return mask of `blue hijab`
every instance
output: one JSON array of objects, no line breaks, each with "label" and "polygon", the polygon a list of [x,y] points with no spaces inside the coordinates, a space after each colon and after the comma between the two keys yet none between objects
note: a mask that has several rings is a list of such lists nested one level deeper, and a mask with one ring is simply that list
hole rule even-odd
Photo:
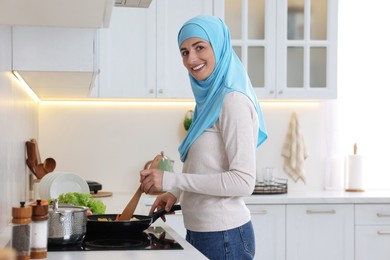
[{"label": "blue hijab", "polygon": [[185,161],[189,148],[198,137],[202,134],[204,130],[213,126],[220,114],[224,97],[228,93],[234,91],[240,92],[244,94],[251,100],[255,107],[258,115],[259,123],[258,140],[256,146],[260,146],[267,138],[262,112],[255,93],[247,73],[239,59],[231,47],[229,30],[225,24],[220,18],[212,16],[198,16],[191,19],[185,23],[179,32],[178,37],[178,42],[179,48],[184,40],[192,37],[201,38],[209,42],[213,49],[215,57],[216,65],[211,75],[206,79],[202,81],[197,81],[189,72],[190,81],[192,89],[196,102],[192,123],[179,149],[181,157],[181,161]]}]

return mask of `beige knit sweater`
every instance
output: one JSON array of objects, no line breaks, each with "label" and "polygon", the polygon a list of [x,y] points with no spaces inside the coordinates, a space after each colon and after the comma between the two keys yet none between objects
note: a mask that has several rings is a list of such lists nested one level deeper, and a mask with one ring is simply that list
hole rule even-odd
[{"label": "beige knit sweater", "polygon": [[256,147],[259,123],[256,111],[249,98],[238,92],[231,92],[225,96],[220,116],[214,125],[203,133],[190,147],[186,160],[183,166],[183,173],[177,173],[165,172],[163,179],[163,189],[172,192],[179,200],[182,208],[185,227],[192,231],[218,231],[231,229],[242,225],[250,220],[250,213],[244,202],[242,197],[250,195],[254,188],[256,176]]}]

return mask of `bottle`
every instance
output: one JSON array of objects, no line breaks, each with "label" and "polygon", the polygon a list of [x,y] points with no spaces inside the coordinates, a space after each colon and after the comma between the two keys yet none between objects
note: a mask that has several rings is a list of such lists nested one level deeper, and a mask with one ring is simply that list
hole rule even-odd
[{"label": "bottle", "polygon": [[12,222],[13,226],[12,227],[12,234],[11,247],[15,249],[17,256],[17,260],[30,260],[31,225],[32,219],[31,220],[32,214],[32,208],[28,206],[25,207],[25,202],[20,202],[20,207],[12,207],[12,218],[13,216]]},{"label": "bottle", "polygon": [[32,206],[32,226],[31,249],[31,259],[38,259],[47,258],[47,252],[48,230],[48,220],[49,216],[48,211],[48,206],[46,203],[45,205],[41,204],[41,200],[37,200],[35,205]]}]

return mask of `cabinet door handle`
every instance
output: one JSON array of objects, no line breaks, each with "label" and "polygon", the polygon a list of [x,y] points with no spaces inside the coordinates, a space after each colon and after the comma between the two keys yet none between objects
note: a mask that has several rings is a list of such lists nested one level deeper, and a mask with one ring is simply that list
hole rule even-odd
[{"label": "cabinet door handle", "polygon": [[255,211],[251,212],[251,214],[262,215],[266,215],[268,213],[267,210],[258,210],[260,211]]},{"label": "cabinet door handle", "polygon": [[390,231],[379,231],[381,230],[377,231],[377,234],[380,235],[390,235]]},{"label": "cabinet door handle", "polygon": [[306,213],[309,214],[335,214],[336,212],[336,210],[323,210],[325,211],[318,210],[320,211],[312,210],[307,210]]},{"label": "cabinet door handle", "polygon": [[390,216],[390,214],[382,213],[377,213],[377,217],[384,218],[389,218]]}]

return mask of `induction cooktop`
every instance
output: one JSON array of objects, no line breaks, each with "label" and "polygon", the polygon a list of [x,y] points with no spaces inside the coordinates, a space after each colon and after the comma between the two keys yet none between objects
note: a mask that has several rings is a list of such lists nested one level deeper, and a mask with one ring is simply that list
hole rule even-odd
[{"label": "induction cooktop", "polygon": [[150,227],[143,232],[138,234],[134,234],[121,237],[116,237],[100,239],[89,238],[87,235],[82,242],[77,244],[63,245],[48,245],[48,252],[63,251],[92,251],[129,250],[179,250],[184,248],[174,239],[160,226],[155,227]]}]

